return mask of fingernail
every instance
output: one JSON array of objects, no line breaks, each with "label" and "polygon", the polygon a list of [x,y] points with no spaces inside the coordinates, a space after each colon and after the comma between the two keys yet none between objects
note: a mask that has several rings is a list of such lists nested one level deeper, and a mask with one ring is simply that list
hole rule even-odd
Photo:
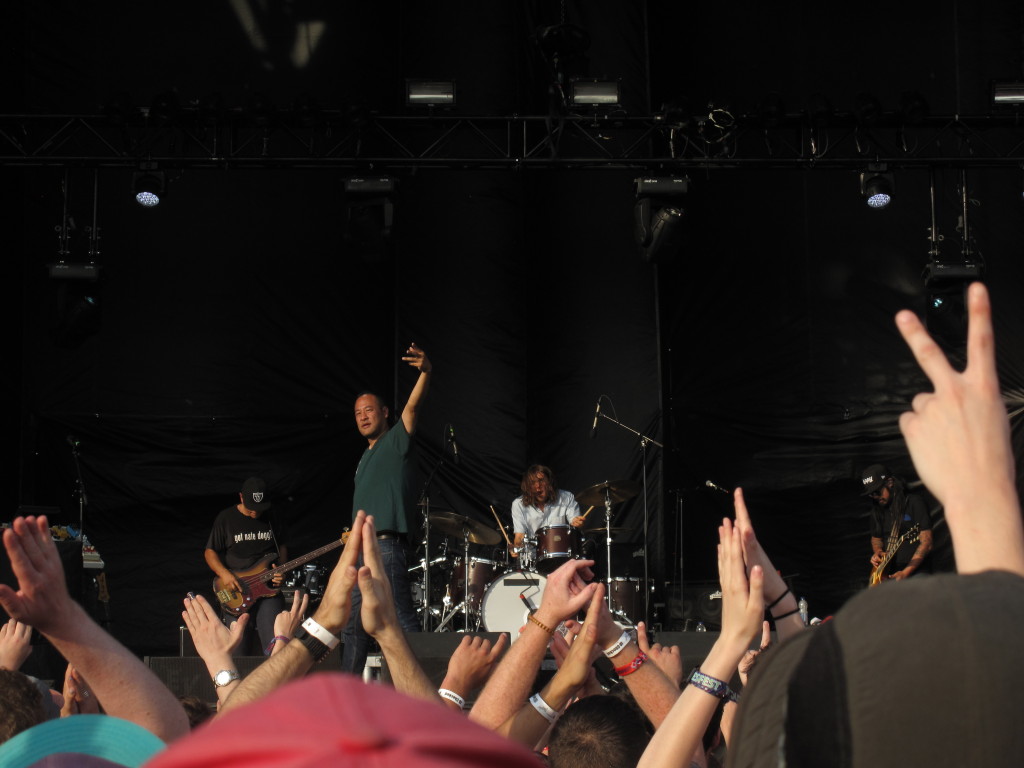
[{"label": "fingernail", "polygon": [[188,596],[189,600],[193,600],[197,597],[196,596],[193,591],[192,593],[191,591],[187,593],[187,598]]}]

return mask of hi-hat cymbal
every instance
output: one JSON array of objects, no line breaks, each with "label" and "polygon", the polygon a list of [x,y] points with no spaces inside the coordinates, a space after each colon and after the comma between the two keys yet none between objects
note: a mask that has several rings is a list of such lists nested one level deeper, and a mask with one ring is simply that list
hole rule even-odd
[{"label": "hi-hat cymbal", "polygon": [[436,511],[432,510],[430,514],[430,525],[450,536],[461,540],[465,534],[470,543],[488,546],[496,546],[501,540],[501,534],[485,524],[448,510]]},{"label": "hi-hat cymbal", "polygon": [[638,482],[627,480],[616,480],[599,483],[580,492],[576,496],[577,502],[582,506],[604,507],[606,492],[613,504],[628,500],[639,494],[641,487]]},{"label": "hi-hat cymbal", "polygon": [[[604,534],[609,530],[604,527],[595,527],[583,530],[585,534]],[[625,532],[630,529],[623,527],[611,527],[610,531],[611,535],[615,535],[619,533]]]}]

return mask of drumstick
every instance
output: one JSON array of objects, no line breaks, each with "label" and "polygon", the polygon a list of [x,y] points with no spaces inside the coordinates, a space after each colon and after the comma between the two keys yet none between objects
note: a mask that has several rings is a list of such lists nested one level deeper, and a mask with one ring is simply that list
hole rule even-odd
[{"label": "drumstick", "polygon": [[493,505],[489,505],[489,507],[496,520],[498,524],[499,529],[502,533],[506,541],[508,547],[512,549],[512,544],[508,538],[507,534],[503,526],[501,525],[501,521],[494,508]]},{"label": "drumstick", "polygon": [[588,508],[588,509],[582,516],[584,520],[595,507],[596,506],[592,506]]}]

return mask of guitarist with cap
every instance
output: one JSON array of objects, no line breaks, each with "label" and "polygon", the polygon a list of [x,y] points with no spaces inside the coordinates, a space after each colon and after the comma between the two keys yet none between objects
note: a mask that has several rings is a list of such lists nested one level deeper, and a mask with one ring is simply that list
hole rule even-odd
[{"label": "guitarist with cap", "polygon": [[[278,541],[275,531],[283,536],[281,521],[274,516],[265,483],[260,477],[249,477],[241,488],[239,503],[222,510],[215,519],[205,550],[205,561],[216,575],[221,588],[242,591],[236,575],[262,564],[266,568],[287,560],[286,547]],[[251,654],[269,653],[270,644],[274,637],[274,620],[285,608],[284,597],[278,593],[257,599],[248,611],[250,615],[244,643],[251,646],[253,624],[257,628],[260,650]],[[222,609],[222,620],[228,625],[239,616]],[[277,574],[271,584],[278,586],[283,576]]]},{"label": "guitarist with cap", "polygon": [[931,571],[927,559],[933,545],[931,520],[924,500],[917,494],[907,491],[905,483],[880,464],[874,464],[864,469],[861,480],[864,495],[869,497],[874,504],[871,519],[872,572],[871,587],[882,580],[901,580],[920,572]]}]

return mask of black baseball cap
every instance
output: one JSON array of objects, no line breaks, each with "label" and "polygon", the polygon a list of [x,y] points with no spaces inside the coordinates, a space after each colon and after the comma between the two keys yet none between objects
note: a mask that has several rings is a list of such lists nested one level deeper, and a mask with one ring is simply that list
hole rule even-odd
[{"label": "black baseball cap", "polygon": [[242,500],[245,507],[253,511],[262,512],[271,508],[271,503],[267,494],[265,481],[257,477],[250,477],[243,484],[241,490]]},{"label": "black baseball cap", "polygon": [[869,466],[863,471],[861,481],[863,486],[862,495],[866,496],[875,492],[880,489],[891,475],[887,467],[881,464],[874,464]]}]

